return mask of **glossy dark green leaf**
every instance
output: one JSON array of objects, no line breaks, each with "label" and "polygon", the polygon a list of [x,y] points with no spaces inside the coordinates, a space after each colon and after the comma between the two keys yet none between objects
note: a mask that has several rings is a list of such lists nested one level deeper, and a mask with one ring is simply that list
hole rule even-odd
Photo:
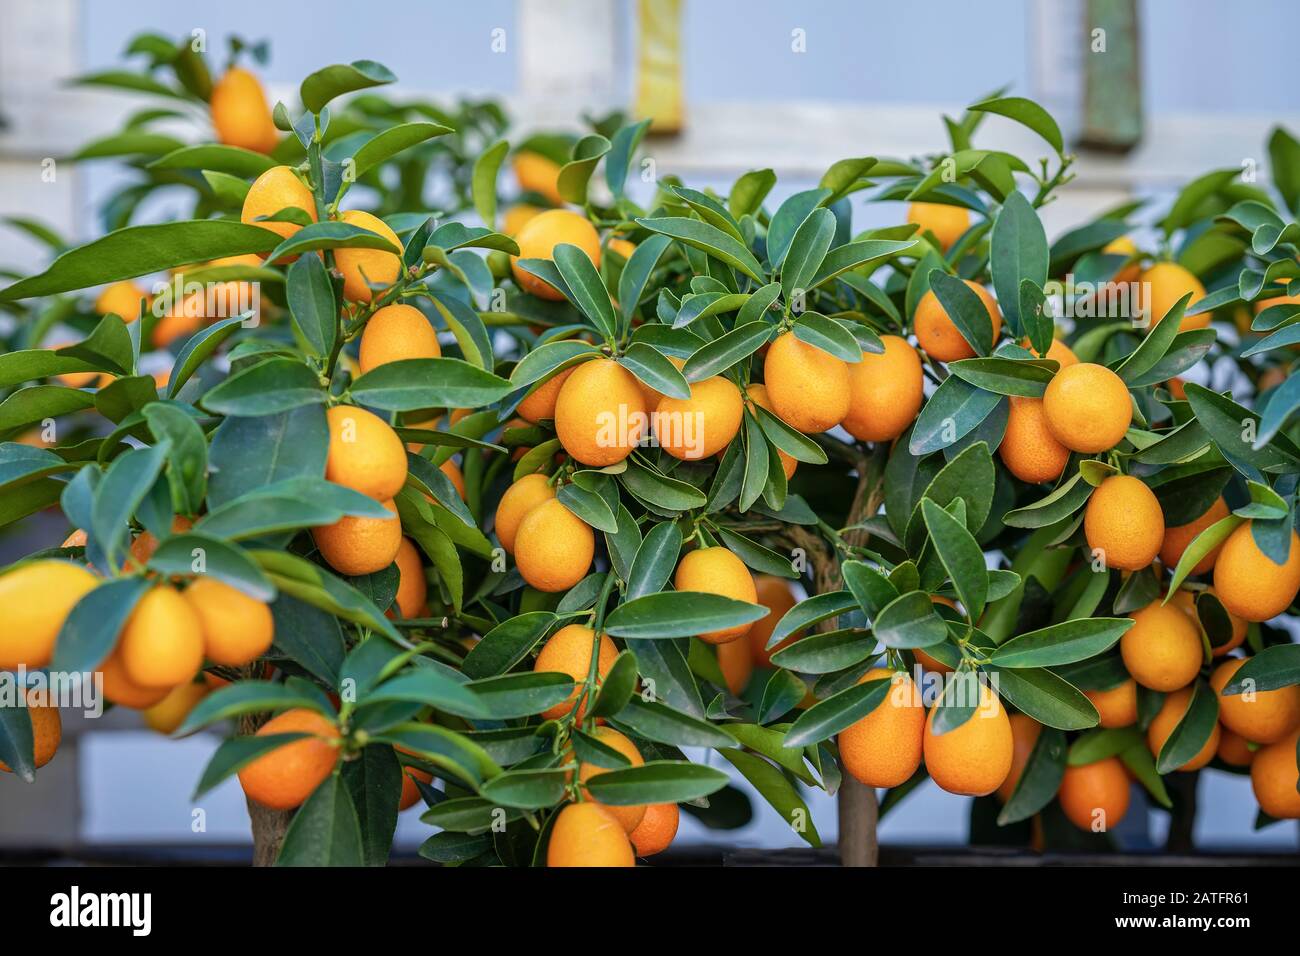
[{"label": "glossy dark green leaf", "polygon": [[268,252],[280,241],[278,235],[261,227],[228,220],[213,219],[175,222],[125,227],[62,254],[42,273],[19,281],[0,291],[0,302],[72,291],[167,270],[180,266],[225,257]]},{"label": "glossy dark green leaf", "polygon": [[203,406],[212,413],[240,417],[250,417],[283,413],[306,405],[326,403],[327,396],[317,374],[297,359],[276,357],[248,367],[236,373],[207,392],[202,399]]},{"label": "glossy dark green leaf", "polygon": [[606,631],[613,636],[643,639],[692,636],[747,624],[766,616],[768,612],[765,607],[706,592],[662,592],[643,596],[627,602],[614,609],[606,619]]},{"label": "glossy dark green leaf", "polygon": [[348,394],[360,404],[391,411],[404,411],[436,407],[476,408],[498,401],[511,391],[512,387],[508,381],[457,358],[403,359],[380,365],[354,381]]},{"label": "glossy dark green leaf", "polygon": [[929,275],[930,290],[935,294],[947,315],[963,338],[978,355],[989,355],[994,344],[992,319],[982,299],[965,282],[941,269],[934,269]]},{"label": "glossy dark green leaf", "polygon": [[723,747],[733,745],[735,741],[720,728],[704,720],[691,716],[661,702],[648,702],[635,695],[613,720],[615,724],[649,740],[674,746]]},{"label": "glossy dark green leaf", "polygon": [[67,673],[82,673],[91,671],[102,663],[112,651],[128,618],[138,601],[149,588],[149,582],[139,577],[126,577],[107,581],[86,594],[75,604],[63,623],[56,641],[51,669]]},{"label": "glossy dark green leaf", "polygon": [[988,592],[988,576],[982,549],[963,523],[928,498],[921,500],[923,519],[936,552],[963,605],[974,622],[983,614]]},{"label": "glossy dark green leaf", "polygon": [[675,522],[664,521],[656,525],[647,532],[632,564],[626,596],[629,601],[661,591],[673,573],[682,547],[682,533]]},{"label": "glossy dark green leaf", "polygon": [[1045,232],[1037,213],[1024,194],[1016,190],[1008,195],[994,223],[990,236],[990,270],[1000,309],[1011,329],[1023,333],[1027,327],[1020,315],[1020,292],[1023,280],[1030,280],[1041,288],[1048,279],[1049,250]]},{"label": "glossy dark green leaf", "polygon": [[1131,618],[1091,618],[1067,621],[1017,636],[998,647],[991,656],[991,661],[1001,667],[1020,668],[1035,668],[1057,666],[1087,659],[1109,650],[1134,623]]},{"label": "glossy dark green leaf", "polygon": [[275,866],[363,866],[366,862],[364,845],[356,808],[341,775],[336,773],[327,778],[312,794],[294,816],[285,835],[275,862]]},{"label": "glossy dark green leaf", "polygon": [[322,260],[316,256],[302,256],[289,267],[287,277],[287,295],[292,319],[315,356],[329,356],[337,338],[338,310],[332,285]]},{"label": "glossy dark green leaf", "polygon": [[1044,727],[1040,732],[1014,790],[999,814],[998,825],[1003,826],[1027,819],[1042,810],[1056,795],[1065,772],[1067,748],[1064,734],[1055,728]]},{"label": "glossy dark green leaf", "polygon": [[947,637],[947,626],[935,612],[929,595],[920,591],[913,591],[900,596],[881,609],[874,622],[875,637],[887,647],[898,649],[924,647],[939,643]]},{"label": "glossy dark green leaf", "polygon": [[1000,395],[980,389],[954,376],[948,376],[925,403],[912,430],[909,448],[913,456],[922,456],[954,444],[978,426],[1002,399]]},{"label": "glossy dark green leaf", "polygon": [[641,766],[603,772],[590,778],[587,786],[593,798],[608,805],[617,806],[688,801],[710,795],[728,784],[729,778],[723,771],[686,761],[648,761]]},{"label": "glossy dark green leaf", "polygon": [[786,747],[802,747],[829,739],[870,713],[885,700],[892,683],[888,679],[878,678],[854,685],[816,704],[804,712],[792,725],[786,735],[784,742]]},{"label": "glossy dark green leaf", "polygon": [[368,60],[358,60],[347,64],[334,64],[323,68],[311,74],[302,81],[299,94],[305,109],[318,114],[333,99],[344,94],[394,82],[398,79],[384,65]]},{"label": "glossy dark green leaf", "polygon": [[1161,747],[1156,760],[1156,770],[1163,774],[1179,769],[1197,757],[1217,727],[1219,704],[1215,693],[1205,681],[1197,681],[1186,710]]},{"label": "glossy dark green leaf", "polygon": [[996,689],[999,695],[1019,709],[1046,726],[1064,730],[1080,730],[1096,726],[1098,721],[1097,711],[1085,695],[1067,681],[1046,669],[1029,668],[1013,670],[989,667],[989,671],[996,675],[997,681]]}]

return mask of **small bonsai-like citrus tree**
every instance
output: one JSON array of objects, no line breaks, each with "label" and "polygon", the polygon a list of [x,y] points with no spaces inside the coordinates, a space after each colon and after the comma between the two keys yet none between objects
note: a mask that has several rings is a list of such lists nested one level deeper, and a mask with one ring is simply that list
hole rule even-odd
[{"label": "small bonsai-like citrus tree", "polygon": [[[213,84],[201,59],[161,38],[137,39],[143,74],[88,77],[206,106],[219,142],[184,143],[132,128],[81,153],[127,157],[140,178],[112,201],[111,231],[0,291],[20,330],[0,364],[0,475],[5,523],[57,506],[72,532],[0,573],[9,618],[0,634],[0,666],[23,692],[0,709],[0,760],[27,780],[58,748],[60,694],[82,684],[176,735],[236,722],[197,785],[196,800],[234,775],[248,797],[258,863],[380,864],[387,860],[399,811],[419,803],[433,832],[420,853],[443,864],[629,865],[670,845],[683,807],[710,826],[733,826],[729,767],[813,845],[821,844],[806,789],[841,793],[841,855],[871,862],[878,789],[885,813],[926,778],[973,801],[972,838],[1061,846],[1102,845],[1129,807],[1132,776],[1156,803],[1189,817],[1196,769],[1250,774],[1262,822],[1299,815],[1300,653],[1276,620],[1300,590],[1291,346],[1300,341],[1295,183],[1280,173],[1271,191],[1223,170],[1191,183],[1154,224],[1155,246],[1135,244],[1140,204],[1114,210],[1048,243],[1039,212],[1070,181],[1072,161],[1053,118],[1029,100],[998,95],[948,123],[950,150],[920,159],[848,158],[777,204],[771,169],[743,174],[723,196],[661,176],[646,197],[629,188],[648,124],[609,119],[581,138],[539,135],[511,149],[498,108],[470,103],[455,114],[382,98],[392,74],[373,61],[328,66],[302,81],[299,108],[269,107],[254,75],[235,66]],[[1049,157],[1037,162],[971,145],[989,115],[1039,133]],[[177,186],[196,196],[191,220],[130,225],[143,196]],[[911,203],[905,224],[855,232],[852,199]],[[499,216],[499,171],[510,157],[523,200]],[[1295,169],[1300,146],[1281,129],[1270,143],[1277,169]],[[82,329],[80,339],[41,347],[55,323]],[[1224,390],[1182,380],[1207,368]]]}]

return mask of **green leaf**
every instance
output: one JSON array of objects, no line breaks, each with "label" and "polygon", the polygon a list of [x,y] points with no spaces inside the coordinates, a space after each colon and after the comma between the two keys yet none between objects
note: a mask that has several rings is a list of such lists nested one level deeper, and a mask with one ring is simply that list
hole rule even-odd
[{"label": "green leaf", "polygon": [[641,766],[603,772],[591,777],[586,786],[594,799],[611,806],[631,806],[644,804],[688,801],[698,799],[720,790],[729,783],[729,776],[718,769],[684,761],[648,761]]},{"label": "green leaf", "polygon": [[647,118],[637,123],[624,126],[616,132],[611,142],[611,146],[605,161],[605,178],[611,193],[617,198],[623,198],[626,179],[633,156],[651,123],[651,119]]},{"label": "green leaf", "polygon": [[1052,667],[1090,658],[1109,650],[1134,623],[1131,618],[1092,618],[1064,622],[1017,636],[998,647],[991,656],[991,661],[1001,667],[1020,668]]},{"label": "green leaf", "polygon": [[51,377],[68,372],[96,371],[96,366],[86,361],[46,349],[27,349],[8,352],[0,356],[0,388],[7,389],[24,382]]},{"label": "green leaf", "polygon": [[616,320],[612,302],[598,271],[586,253],[577,246],[569,243],[559,243],[552,252],[555,264],[564,280],[568,291],[568,296],[597,329],[603,332],[608,339],[614,337]]},{"label": "green leaf", "polygon": [[561,340],[543,344],[527,353],[515,366],[510,377],[510,382],[513,387],[523,387],[550,377],[552,373],[574,363],[573,359],[594,354],[597,349],[589,343],[576,340]]},{"label": "green leaf", "polygon": [[600,161],[611,149],[611,143],[606,137],[593,133],[582,137],[573,147],[572,159],[561,168],[557,178],[557,190],[566,201],[579,205],[586,205],[589,181]]},{"label": "green leaf", "polygon": [[319,566],[295,554],[272,550],[250,551],[251,556],[266,572],[277,589],[316,607],[384,634],[391,640],[402,642],[402,638],[394,626],[370,600],[355,588]]},{"label": "green leaf", "polygon": [[1092,486],[1077,473],[1066,482],[1058,487],[1043,499],[1026,506],[1007,512],[1003,519],[1006,525],[1018,528],[1043,528],[1061,521],[1078,511],[1092,494]]},{"label": "green leaf", "polygon": [[623,603],[606,617],[606,632],[613,636],[641,639],[657,639],[693,636],[751,623],[769,614],[768,608],[715,594],[700,592],[663,592],[643,596]]},{"label": "green leaf", "polygon": [[989,355],[994,343],[992,319],[982,300],[965,282],[941,269],[933,269],[929,275],[930,290],[934,292],[944,310],[958,331],[975,352],[980,355]]},{"label": "green leaf", "polygon": [[202,399],[203,407],[216,414],[245,417],[283,413],[305,405],[326,403],[327,396],[316,373],[296,358],[275,357],[239,371],[207,392]]},{"label": "green leaf", "polygon": [[1113,756],[1117,756],[1130,747],[1139,744],[1145,744],[1146,737],[1136,724],[1131,726],[1118,728],[1096,728],[1083,732],[1069,748],[1068,761],[1069,766],[1082,766]]},{"label": "green leaf", "polygon": [[913,455],[918,457],[953,445],[984,421],[1002,399],[1000,395],[976,387],[953,375],[943,381],[923,406],[914,426],[908,448]]},{"label": "green leaf", "polygon": [[502,139],[484,151],[474,162],[471,179],[471,192],[475,208],[483,222],[490,228],[495,228],[497,205],[497,181],[500,167],[509,151],[509,143]]},{"label": "green leaf", "polygon": [[1269,143],[1270,166],[1275,186],[1282,195],[1290,211],[1295,215],[1300,215],[1300,142],[1283,127],[1278,126],[1271,131]]},{"label": "green leaf", "polygon": [[175,267],[216,258],[268,252],[279,240],[278,235],[260,227],[227,220],[212,219],[133,226],[121,229],[60,255],[45,272],[19,281],[0,291],[0,302],[78,290],[171,269]]},{"label": "green leaf", "polygon": [[890,258],[918,249],[919,243],[915,240],[861,240],[843,244],[832,249],[827,253],[811,282],[810,288],[816,288],[845,273],[880,259]]},{"label": "green leaf", "polygon": [[949,372],[981,389],[1001,395],[1033,397],[1041,397],[1054,374],[1053,370],[1040,360],[994,356],[983,358],[974,358],[954,361],[948,365]]},{"label": "green leaf", "polygon": [[776,666],[803,674],[828,674],[847,669],[868,659],[876,653],[877,641],[869,631],[859,628],[849,628],[809,635],[793,643],[772,655],[771,660]]},{"label": "green leaf", "polygon": [[1155,761],[1145,740],[1129,747],[1118,756],[1132,774],[1155,799],[1159,803],[1167,809],[1173,806],[1162,777],[1158,773],[1155,766]]},{"label": "green leaf", "polygon": [[202,508],[207,486],[207,440],[200,426],[191,415],[176,405],[159,401],[146,406],[143,413],[156,439],[167,443],[170,468],[168,475],[173,497],[184,514],[197,514]]},{"label": "green leaf", "polygon": [[468,685],[479,702],[484,716],[499,720],[513,719],[536,715],[567,700],[574,691],[575,681],[566,674],[553,672],[523,672],[502,675],[478,680]]},{"label": "green leaf", "polygon": [[363,748],[358,758],[344,763],[341,768],[342,778],[359,818],[365,864],[369,866],[383,866],[387,864],[397,822],[398,806],[403,784],[403,770],[393,748],[385,744],[372,744]]},{"label": "green leaf", "polygon": [[260,601],[267,602],[275,597],[275,589],[257,565],[242,548],[205,534],[190,531],[170,536],[161,543],[148,562],[147,567],[164,575],[190,575],[198,573],[209,575]]},{"label": "green leaf", "polygon": [[772,337],[774,326],[762,321],[754,321],[742,325],[738,323],[734,329],[697,350],[686,363],[681,372],[688,382],[696,382],[724,372],[754,353]]},{"label": "green leaf", "polygon": [[1300,644],[1277,644],[1266,647],[1248,659],[1233,675],[1231,681],[1221,690],[1224,696],[1241,694],[1246,691],[1264,692],[1300,684]]},{"label": "green leaf", "polygon": [[181,147],[169,152],[148,164],[150,169],[195,169],[216,172],[246,180],[255,178],[276,165],[274,159],[260,152],[239,147],[213,143],[206,143]]},{"label": "green leaf", "polygon": [[217,322],[201,330],[187,340],[174,361],[172,370],[168,383],[167,394],[169,398],[174,398],[182,387],[194,373],[243,323],[242,317],[231,317]]},{"label": "green leaf", "polygon": [[293,322],[301,333],[312,354],[318,357],[330,356],[337,339],[339,314],[332,284],[323,262],[319,257],[309,255],[301,257],[288,268],[286,293]]},{"label": "green leaf", "polygon": [[1007,197],[994,223],[990,238],[990,269],[1000,309],[1012,329],[1022,331],[1028,326],[1019,311],[1020,291],[1023,280],[1031,280],[1040,288],[1048,281],[1049,251],[1045,232],[1037,213],[1026,197],[1020,191],[1013,191]]},{"label": "green leaf", "polygon": [[773,629],[767,643],[767,648],[771,649],[790,636],[820,622],[855,610],[858,606],[853,594],[846,590],[819,594],[798,603],[783,615]]},{"label": "green leaf", "polygon": [[719,229],[739,241],[744,242],[744,237],[739,225],[727,209],[710,195],[688,187],[673,185],[668,187],[672,193],[682,200],[707,223]]},{"label": "green leaf", "polygon": [[618,531],[618,524],[614,514],[609,505],[601,495],[576,484],[569,483],[560,488],[557,498],[568,510],[587,524],[612,535]]},{"label": "green leaf", "polygon": [[1215,693],[1205,681],[1197,681],[1187,709],[1162,746],[1156,760],[1156,768],[1159,773],[1164,774],[1177,770],[1195,758],[1203,748],[1215,730],[1219,713],[1219,705]]},{"label": "green leaf", "polygon": [[[1282,434],[1275,434],[1261,442],[1260,416],[1226,397],[1197,384],[1188,382],[1185,388],[1188,401],[1198,421],[1209,434],[1214,443],[1229,461],[1242,461],[1263,471],[1292,471],[1300,466],[1300,459],[1293,443]],[[1254,429],[1255,443],[1248,441],[1249,427]]]},{"label": "green leaf", "polygon": [[1003,826],[1027,819],[1042,810],[1057,794],[1066,766],[1066,741],[1063,733],[1055,728],[1045,727],[1041,731],[1009,800],[1005,804],[998,816],[998,825]]},{"label": "green leaf", "polygon": [[787,732],[784,741],[785,747],[802,747],[829,739],[874,711],[885,699],[891,687],[891,680],[884,678],[878,678],[858,683],[816,704],[800,715]]},{"label": "green leaf", "polygon": [[680,528],[673,522],[665,521],[657,524],[645,536],[631,566],[626,596],[629,601],[651,594],[660,592],[671,576],[681,550],[683,538]]},{"label": "green leaf", "polygon": [[765,198],[777,181],[776,175],[772,169],[761,169],[747,172],[737,179],[730,192],[728,199],[728,208],[733,217],[739,218],[757,212]]},{"label": "green leaf", "polygon": [[347,787],[336,772],[317,788],[293,817],[275,862],[275,866],[361,866],[365,864],[365,853],[357,811]]},{"label": "green leaf", "polygon": [[1160,362],[1178,334],[1184,311],[1193,293],[1189,292],[1180,299],[1164,317],[1151,316],[1151,321],[1156,323],[1136,349],[1121,364],[1115,371],[1125,383],[1131,387]]},{"label": "green leaf", "polygon": [[587,714],[593,718],[613,717],[620,713],[627,705],[637,688],[638,678],[637,658],[631,650],[624,650],[617,658],[607,673],[597,693],[595,702]]},{"label": "green leaf", "polygon": [[227,779],[264,754],[307,737],[306,733],[285,733],[259,736],[240,736],[223,741],[206,766],[195,789],[192,800],[196,801]]},{"label": "green leaf", "polygon": [[723,263],[739,270],[759,284],[764,282],[762,267],[747,247],[735,239],[715,227],[701,221],[682,217],[636,219],[637,224],[651,231],[674,238],[691,247],[699,249]]},{"label": "green leaf", "polygon": [[629,459],[627,468],[620,477],[623,484],[635,497],[652,505],[674,512],[686,511],[704,505],[707,499],[705,495],[688,483],[659,474]]},{"label": "green leaf", "polygon": [[854,335],[843,325],[836,321],[814,312],[803,312],[795,321],[793,329],[796,338],[848,363],[856,363],[861,361],[863,351]]},{"label": "green leaf", "polygon": [[389,239],[368,229],[341,221],[312,222],[299,229],[290,236],[280,241],[266,257],[268,263],[280,262],[305,253],[329,249],[348,248],[373,249],[401,256],[402,250],[391,243]]},{"label": "green leaf", "polygon": [[624,323],[629,323],[646,288],[652,274],[661,259],[672,243],[671,237],[662,235],[653,235],[637,245],[620,275],[617,296]]},{"label": "green leaf", "polygon": [[634,695],[613,721],[616,725],[629,729],[633,734],[655,742],[675,746],[724,747],[734,745],[735,741],[721,729],[706,721],[691,716],[661,702],[648,702]]},{"label": "green leaf", "polygon": [[937,554],[954,586],[961,602],[972,620],[978,621],[984,611],[988,589],[988,575],[982,550],[964,524],[928,498],[923,498],[921,504],[924,521]]},{"label": "green leaf", "polygon": [[493,697],[491,686],[483,690],[483,681],[476,685],[459,683],[460,675],[446,667],[421,666],[404,670],[363,693],[362,701],[367,704],[398,701],[423,704],[465,717],[480,718],[491,716],[490,707],[497,703],[506,704],[518,702],[509,700],[509,686],[495,688],[501,692],[497,697]]},{"label": "green leaf", "polygon": [[686,399],[690,397],[689,379],[658,350],[644,342],[634,342],[618,360],[619,364],[631,371],[639,380],[664,395],[675,398]]},{"label": "green leaf", "polygon": [[541,809],[552,806],[561,801],[565,792],[565,772],[561,770],[509,770],[487,781],[479,790],[482,795],[500,806],[531,810]]},{"label": "green leaf", "polygon": [[119,553],[129,533],[129,521],[159,475],[166,459],[167,448],[164,444],[127,451],[113,462],[96,488],[91,516],[93,536],[105,555],[109,565],[115,569],[119,566]]},{"label": "green leaf", "polygon": [[911,591],[893,600],[880,611],[873,623],[876,638],[887,647],[896,649],[926,647],[942,642],[947,636],[947,627],[944,621],[936,614],[929,595],[921,591]]},{"label": "green leaf", "polygon": [[755,403],[750,409],[769,442],[777,448],[799,461],[815,464],[825,464],[828,459],[824,450],[812,439],[783,422],[776,416]]},{"label": "green leaf", "polygon": [[1096,726],[1099,719],[1095,708],[1084,694],[1067,681],[1046,669],[1030,668],[1010,670],[990,665],[987,669],[997,676],[997,693],[1020,710],[1047,726],[1063,730],[1080,730]]},{"label": "green leaf", "polygon": [[488,631],[473,647],[462,662],[461,669],[471,679],[480,679],[503,674],[524,659],[556,622],[556,615],[548,611],[531,611],[505,619]]},{"label": "green leaf", "polygon": [[511,383],[458,358],[433,358],[429,359],[406,359],[380,365],[356,379],[349,390],[349,394],[357,403],[394,412],[436,407],[477,408],[498,401],[512,390]]},{"label": "green leaf", "polygon": [[781,285],[783,294],[789,299],[811,287],[812,280],[820,268],[834,238],[836,225],[834,213],[824,207],[816,209],[804,220],[795,233],[781,267]]},{"label": "green leaf", "polygon": [[284,413],[250,418],[227,418],[213,434],[209,451],[212,473],[209,478],[208,504],[211,510],[248,492],[294,478],[311,477],[323,480],[329,437],[325,411],[321,405],[308,405]]},{"label": "green leaf", "polygon": [[300,97],[305,108],[313,113],[319,113],[332,99],[347,93],[395,82],[396,78],[384,65],[368,60],[358,60],[348,64],[335,64],[314,72],[304,79],[300,87]]},{"label": "green leaf", "polygon": [[972,112],[991,112],[1007,117],[1025,126],[1046,140],[1060,156],[1064,151],[1063,137],[1057,123],[1045,109],[1031,100],[1019,97],[1003,97],[981,101],[967,108]]},{"label": "green leaf", "polygon": [[814,847],[821,846],[821,841],[814,824],[811,812],[795,787],[779,769],[758,756],[736,748],[723,748],[718,752],[741,773],[759,793],[782,817],[801,838]]},{"label": "green leaf", "polygon": [[333,719],[334,715],[324,710],[318,698],[286,684],[263,680],[242,680],[220,688],[204,697],[190,712],[174,733],[176,737],[185,736],[217,722],[252,713],[273,713],[298,708],[306,708]]},{"label": "green leaf", "polygon": [[[353,154],[354,175],[359,177],[406,149],[440,136],[455,132],[450,128],[434,122],[411,122],[387,128],[370,139]],[[484,217],[486,222],[491,223],[491,217]]]},{"label": "green leaf", "polygon": [[27,783],[35,782],[35,770],[34,737],[30,710],[25,706],[20,706],[16,703],[0,707],[0,758],[9,770]]},{"label": "green leaf", "polygon": [[819,188],[830,190],[830,194],[824,201],[824,205],[829,206],[858,188],[862,178],[878,161],[873,157],[859,157],[840,160],[831,165],[818,183]]},{"label": "green leaf", "polygon": [[138,576],[109,580],[86,594],[75,604],[63,623],[56,641],[52,669],[67,673],[92,671],[107,658],[115,646],[127,619],[138,601],[149,588],[149,582]]},{"label": "green leaf", "polygon": [[798,192],[786,198],[780,205],[768,224],[767,245],[767,256],[774,270],[780,268],[788,252],[796,232],[806,219],[830,197],[831,189],[818,188]]}]

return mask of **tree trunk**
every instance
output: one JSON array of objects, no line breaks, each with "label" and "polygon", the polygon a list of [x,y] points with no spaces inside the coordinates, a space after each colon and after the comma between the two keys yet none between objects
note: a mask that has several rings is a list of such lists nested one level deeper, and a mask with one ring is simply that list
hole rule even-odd
[{"label": "tree trunk", "polygon": [[[837,795],[839,832],[838,843],[841,865],[848,867],[873,867],[878,865],[879,850],[877,837],[878,807],[874,790],[845,774]],[[878,447],[871,456],[860,455],[857,462],[858,482],[845,526],[851,527],[877,514],[883,501],[883,473],[889,447]],[[807,554],[813,573],[814,592],[820,594],[843,588],[839,556],[825,540],[795,526],[787,533],[792,542]],[[864,530],[845,532],[844,542],[855,547],[865,547],[869,536]],[[822,623],[817,629],[825,631],[837,626],[834,619]]]},{"label": "tree trunk", "polygon": [[[294,811],[271,810],[246,797],[246,802],[250,818],[253,843],[253,866],[263,867],[273,865],[278,855],[280,848]],[[267,714],[241,716],[239,730],[241,735],[252,735],[269,719]]]},{"label": "tree trunk", "polygon": [[1173,800],[1170,824],[1165,847],[1165,852],[1186,854],[1194,851],[1194,832],[1197,798],[1197,784],[1200,771],[1195,772],[1169,774],[1165,779]]},{"label": "tree trunk", "polygon": [[879,850],[877,836],[878,809],[874,790],[850,776],[845,776],[837,797],[839,828],[838,845],[841,865],[847,867],[874,867],[878,865]]}]

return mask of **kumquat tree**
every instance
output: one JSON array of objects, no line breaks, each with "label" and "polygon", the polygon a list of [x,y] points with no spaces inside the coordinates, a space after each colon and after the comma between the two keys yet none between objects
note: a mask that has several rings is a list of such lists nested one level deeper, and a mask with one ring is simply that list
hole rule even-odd
[{"label": "kumquat tree", "polygon": [[[430,830],[420,856],[443,865],[634,866],[672,844],[683,811],[707,826],[729,827],[723,797],[741,777],[813,848],[823,842],[808,793],[838,794],[841,859],[875,863],[875,822],[926,779],[971,801],[972,841],[1105,852],[1138,783],[1152,805],[1172,811],[1171,846],[1190,833],[1198,772],[1250,775],[1260,826],[1299,817],[1300,649],[1285,624],[1299,589],[1300,383],[1291,371],[1300,337],[1300,143],[1280,127],[1269,142],[1275,179],[1254,183],[1228,168],[1189,182],[1169,204],[1126,204],[1049,241],[1039,212],[1070,185],[1074,161],[1054,118],[1033,101],[1000,93],[972,104],[928,157],[848,157],[778,203],[771,169],[748,171],[722,192],[654,173],[648,123],[601,117],[584,136],[542,133],[511,143],[508,117],[490,101],[443,108],[385,97],[394,76],[376,61],[330,65],[305,77],[295,104],[269,104],[251,65],[262,51],[237,41],[224,72],[168,38],[146,34],[131,44],[132,69],[81,78],[162,100],[72,159],[124,158],[132,177],[106,204],[103,236],[76,247],[31,222],[10,223],[48,241],[52,262],[0,288],[9,330],[0,362],[0,516],[6,525],[54,507],[68,533],[0,571],[1,796],[58,757],[61,707],[96,695],[178,738],[206,728],[226,736],[193,790],[196,803],[233,776],[247,797],[257,864],[384,865],[400,812],[412,807]],[[1006,123],[1037,133],[1041,156],[977,147],[984,126]],[[910,204],[897,226],[855,229],[850,199]],[[163,189],[188,198],[189,219],[149,222],[141,205]],[[152,129],[179,114],[195,121],[191,141]]]}]

